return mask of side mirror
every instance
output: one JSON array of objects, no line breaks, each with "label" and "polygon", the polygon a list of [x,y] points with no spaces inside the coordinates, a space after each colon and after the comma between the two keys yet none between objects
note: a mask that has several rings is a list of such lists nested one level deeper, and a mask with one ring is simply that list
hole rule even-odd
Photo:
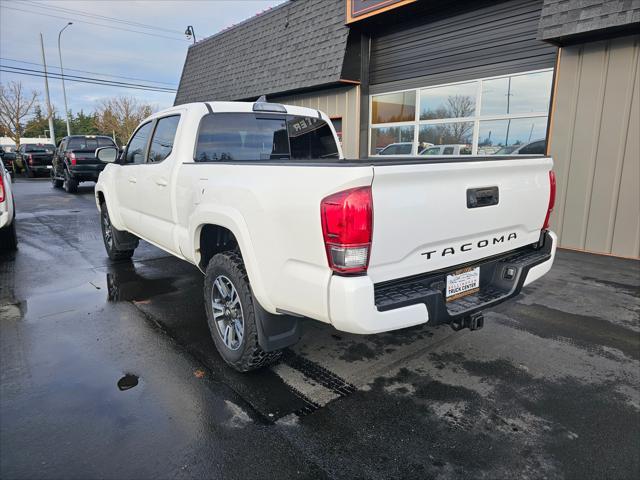
[{"label": "side mirror", "polygon": [[118,158],[118,149],[114,147],[102,147],[95,150],[95,157],[102,162],[111,163],[115,162]]}]

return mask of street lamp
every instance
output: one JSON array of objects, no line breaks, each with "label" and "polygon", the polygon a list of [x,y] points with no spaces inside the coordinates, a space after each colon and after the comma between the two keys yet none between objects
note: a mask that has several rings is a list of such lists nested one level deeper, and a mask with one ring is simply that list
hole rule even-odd
[{"label": "street lamp", "polygon": [[66,126],[67,130],[67,135],[69,136],[71,135],[67,103],[66,90],[65,86],[63,66],[62,62],[61,47],[60,45],[61,35],[64,30],[73,24],[72,22],[68,22],[66,26],[61,29],[58,36],[58,44],[60,64],[62,82],[63,88],[63,92],[65,111]]},{"label": "street lamp", "polygon": [[188,39],[193,38],[193,41],[194,45],[196,42],[196,38],[193,26],[188,26],[185,31],[185,35],[186,35]]}]

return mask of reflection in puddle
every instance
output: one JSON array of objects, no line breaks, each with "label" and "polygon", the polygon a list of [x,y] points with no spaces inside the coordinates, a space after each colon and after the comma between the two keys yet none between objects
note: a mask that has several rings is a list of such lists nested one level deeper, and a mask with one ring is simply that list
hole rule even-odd
[{"label": "reflection in puddle", "polygon": [[137,273],[134,263],[116,264],[107,275],[108,300],[113,302],[122,301],[138,301],[145,300],[158,295],[169,293],[175,291],[175,289],[172,284],[174,278],[146,278]]},{"label": "reflection in puddle", "polygon": [[126,374],[118,380],[117,385],[120,391],[128,390],[137,386],[139,382],[139,377],[135,375],[131,374]]}]

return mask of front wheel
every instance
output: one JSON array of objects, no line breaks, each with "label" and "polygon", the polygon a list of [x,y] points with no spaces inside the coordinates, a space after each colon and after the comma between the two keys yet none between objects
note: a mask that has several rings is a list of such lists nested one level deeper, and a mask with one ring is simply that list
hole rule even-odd
[{"label": "front wheel", "polygon": [[104,203],[101,208],[101,226],[104,245],[109,258],[113,260],[117,260],[130,259],[133,255],[135,249],[123,250],[117,247],[115,236],[117,231],[112,225],[110,219],[106,205]]},{"label": "front wheel", "polygon": [[58,179],[55,177],[55,173],[54,169],[52,169],[51,174],[51,179],[53,188],[61,188],[63,185],[63,180]]},{"label": "front wheel", "polygon": [[281,351],[266,352],[259,346],[254,300],[241,256],[238,252],[229,251],[215,255],[210,261],[207,268],[204,285],[204,298],[208,324],[215,346],[225,362],[241,373],[257,369],[275,362],[281,355]]},{"label": "front wheel", "polygon": [[7,251],[13,251],[17,249],[17,245],[16,222],[14,216],[12,223],[8,226],[0,230],[0,250]]}]

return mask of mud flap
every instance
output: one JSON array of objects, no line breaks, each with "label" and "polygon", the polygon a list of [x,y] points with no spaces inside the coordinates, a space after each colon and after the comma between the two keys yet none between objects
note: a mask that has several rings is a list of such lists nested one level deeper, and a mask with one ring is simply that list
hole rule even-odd
[{"label": "mud flap", "polygon": [[126,231],[122,231],[112,228],[114,243],[117,250],[132,250],[136,249],[139,243],[139,239],[134,235]]},{"label": "mud flap", "polygon": [[292,315],[282,314],[273,314],[268,312],[261,307],[258,302],[254,302],[256,323],[257,323],[258,342],[264,351],[269,352],[282,349],[297,343],[301,337],[300,318]]}]

